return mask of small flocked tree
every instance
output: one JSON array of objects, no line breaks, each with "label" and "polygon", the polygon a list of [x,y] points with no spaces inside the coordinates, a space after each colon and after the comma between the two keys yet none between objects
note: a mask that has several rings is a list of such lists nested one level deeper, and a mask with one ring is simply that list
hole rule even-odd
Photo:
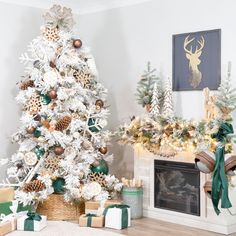
[{"label": "small flocked tree", "polygon": [[163,100],[162,115],[165,117],[173,117],[174,115],[173,103],[172,90],[170,79],[168,78],[165,84],[164,89],[163,96]]},{"label": "small flocked tree", "polygon": [[158,117],[160,114],[160,107],[159,94],[157,86],[157,83],[154,83],[153,92],[151,101],[151,105],[150,114],[152,118]]},{"label": "small flocked tree", "polygon": [[21,126],[13,138],[19,145],[19,149],[10,160],[7,179],[3,185],[17,185],[16,198],[25,203],[44,199],[54,191],[63,193],[66,201],[95,199],[98,200],[113,197],[116,191],[120,191],[122,186],[116,178],[108,174],[108,166],[107,162],[112,160],[112,155],[108,155],[107,143],[109,139],[110,133],[104,130],[108,113],[106,102],[107,91],[98,80],[94,59],[88,48],[84,45],[80,39],[75,37],[72,31],[72,27],[74,23],[70,9],[55,5],[44,16],[45,24],[41,29],[41,35],[32,41],[29,46],[29,52],[22,55],[20,59],[26,66],[24,79],[20,84],[20,91],[16,99],[22,106]]},{"label": "small flocked tree", "polygon": [[218,89],[218,93],[216,95],[217,97],[216,104],[224,115],[226,116],[231,112],[236,109],[236,88],[233,87],[231,81],[231,75],[230,70],[229,68],[227,77],[221,83]]},{"label": "small flocked tree", "polygon": [[136,94],[138,103],[142,105],[144,107],[149,111],[151,106],[151,101],[153,93],[153,89],[155,82],[156,84],[158,92],[161,88],[161,83],[160,78],[156,76],[156,69],[152,69],[151,67],[151,63],[149,61],[147,64],[147,69],[146,69],[141,77],[140,82],[139,80],[137,88],[137,92]]}]

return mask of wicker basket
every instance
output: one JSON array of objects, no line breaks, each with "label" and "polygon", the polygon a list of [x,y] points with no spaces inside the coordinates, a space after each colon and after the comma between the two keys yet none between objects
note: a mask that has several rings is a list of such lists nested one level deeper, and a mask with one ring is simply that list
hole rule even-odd
[{"label": "wicker basket", "polygon": [[78,220],[80,215],[85,213],[85,207],[84,202],[76,203],[78,204],[70,203],[65,203],[63,195],[57,194],[51,194],[47,200],[42,203],[39,203],[37,210],[38,214],[46,215],[49,220]]}]

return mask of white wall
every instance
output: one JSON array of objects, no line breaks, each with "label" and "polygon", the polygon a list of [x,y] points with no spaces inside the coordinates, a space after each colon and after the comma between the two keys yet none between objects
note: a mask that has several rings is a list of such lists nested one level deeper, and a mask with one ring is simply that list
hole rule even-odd
[{"label": "white wall", "polygon": [[[119,124],[129,120],[129,116],[140,115],[145,111],[136,103],[134,95],[137,82],[148,60],[155,66],[164,77],[171,77],[172,63],[172,34],[220,28],[222,28],[222,71],[225,72],[228,60],[232,61],[233,69],[233,75],[236,75],[236,30],[234,25],[236,21],[236,16],[235,12],[236,4],[235,0],[200,0],[196,1],[190,0],[154,0],[143,4],[75,17],[78,23],[76,28],[84,42],[90,46],[95,57],[100,74],[100,79],[109,90],[109,101],[111,113],[109,121],[109,128],[114,130]],[[15,84],[19,80],[24,68],[18,61],[19,55],[24,52],[30,40],[37,36],[39,32],[39,28],[42,23],[42,10],[0,3],[0,25],[1,29],[0,48],[0,63],[1,73],[0,96],[0,141],[1,145],[0,157],[5,157],[14,152],[15,146],[12,146],[8,138],[18,127],[19,108],[13,99],[17,92]],[[187,118],[201,118],[203,113],[203,101],[201,92],[179,92],[174,94],[176,113]],[[132,176],[133,162],[133,155],[132,148],[120,146],[114,142],[111,150],[115,155],[115,172],[119,175]]]}]

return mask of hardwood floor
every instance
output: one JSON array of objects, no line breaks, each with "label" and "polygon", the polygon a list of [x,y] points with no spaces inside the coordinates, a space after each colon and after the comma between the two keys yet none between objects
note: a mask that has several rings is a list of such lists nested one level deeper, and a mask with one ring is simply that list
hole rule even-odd
[{"label": "hardwood floor", "polygon": [[[189,227],[175,224],[161,221],[148,218],[143,218],[141,219],[132,221],[132,227],[122,230],[117,230],[105,229],[122,235],[135,236],[222,236],[222,234],[220,234],[208,231],[201,230],[194,228]],[[232,234],[229,236],[236,236],[236,234]]]}]

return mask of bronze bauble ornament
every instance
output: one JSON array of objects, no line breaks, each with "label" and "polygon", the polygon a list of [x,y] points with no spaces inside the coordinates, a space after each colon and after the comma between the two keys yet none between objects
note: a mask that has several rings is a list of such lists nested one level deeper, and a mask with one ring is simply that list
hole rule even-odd
[{"label": "bronze bauble ornament", "polygon": [[96,100],[95,104],[97,109],[101,109],[104,105],[104,103],[101,99],[97,99],[99,100]]},{"label": "bronze bauble ornament", "polygon": [[64,153],[64,149],[60,146],[56,146],[54,149],[54,153],[57,155],[62,155]]},{"label": "bronze bauble ornament", "polygon": [[108,149],[107,147],[101,147],[97,150],[100,150],[98,151],[104,155],[107,153]]},{"label": "bronze bauble ornament", "polygon": [[82,41],[80,39],[77,39],[73,40],[73,46],[76,48],[81,48],[82,46]]},{"label": "bronze bauble ornament", "polygon": [[35,130],[35,127],[28,127],[26,130],[27,133],[29,134],[33,134]]},{"label": "bronze bauble ornament", "polygon": [[54,90],[52,90],[48,92],[48,96],[52,99],[56,99],[57,97],[57,92]]}]

